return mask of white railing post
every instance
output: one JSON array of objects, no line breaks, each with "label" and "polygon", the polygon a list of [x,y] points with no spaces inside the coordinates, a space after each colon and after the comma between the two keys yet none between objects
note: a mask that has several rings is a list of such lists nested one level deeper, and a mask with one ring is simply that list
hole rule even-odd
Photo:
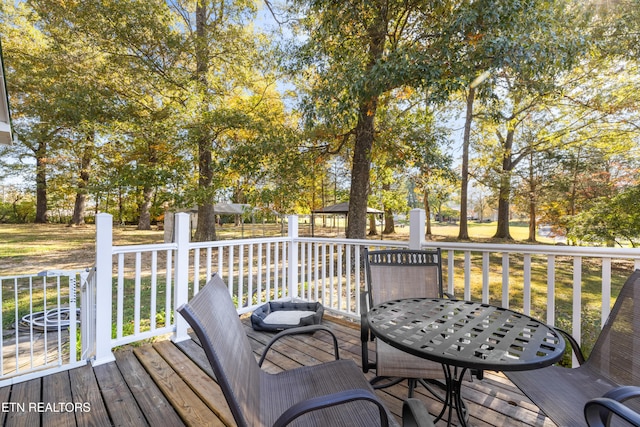
[{"label": "white railing post", "polygon": [[289,239],[288,262],[288,293],[291,298],[298,298],[298,244],[296,239],[299,237],[298,226],[298,215],[290,215],[288,218],[288,235]]},{"label": "white railing post", "polygon": [[190,338],[187,332],[188,325],[186,320],[176,311],[181,305],[188,302],[189,268],[190,215],[186,213],[179,213],[174,216],[175,224],[174,238],[177,245],[175,264],[174,297],[174,307],[175,331],[171,341],[178,342],[186,340]]},{"label": "white railing post", "polygon": [[414,209],[410,211],[410,228],[409,249],[420,250],[422,246],[424,240],[425,232],[425,223],[426,217],[425,210],[421,209]]},{"label": "white railing post", "polygon": [[[112,215],[104,213],[96,214],[96,320],[95,348],[96,350],[95,359],[91,362],[95,366],[110,362],[115,360],[111,347],[112,335],[112,303],[113,299],[112,290],[112,277],[113,273],[112,260],[113,248]],[[91,310],[91,307],[83,307],[82,310]]]}]

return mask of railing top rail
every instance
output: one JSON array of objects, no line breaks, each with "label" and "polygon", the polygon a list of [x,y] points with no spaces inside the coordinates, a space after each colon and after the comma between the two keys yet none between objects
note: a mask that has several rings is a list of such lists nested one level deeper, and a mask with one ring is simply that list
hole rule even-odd
[{"label": "railing top rail", "polygon": [[380,240],[360,239],[336,238],[330,238],[308,237],[298,237],[293,240],[297,242],[317,243],[337,243],[357,245],[380,246],[392,246],[407,247],[410,243],[406,241]]},{"label": "railing top rail", "polygon": [[62,276],[73,276],[81,274],[87,271],[87,269],[81,269],[79,270],[48,270],[35,273],[18,275],[4,276],[0,276],[0,280],[10,280],[30,278],[39,277],[48,277],[50,278]]},{"label": "railing top rail", "polygon": [[499,253],[510,252],[515,252],[529,254],[536,254],[578,256],[598,257],[629,258],[640,259],[640,248],[599,247],[570,246],[558,245],[539,245],[517,244],[489,243],[449,242],[427,242],[422,245],[425,247],[439,247],[446,250],[453,250],[477,252],[495,252]]},{"label": "railing top rail", "polygon": [[128,253],[151,251],[173,250],[177,249],[177,243],[159,243],[155,244],[147,244],[133,245],[117,246],[113,246],[112,249],[113,254]]},{"label": "railing top rail", "polygon": [[[515,252],[527,254],[534,254],[599,257],[640,259],[640,248],[596,247],[532,244],[478,243],[468,242],[424,242],[422,247],[438,247],[444,250],[451,250],[477,252],[489,252],[502,253]],[[381,246],[407,247],[409,243],[405,241],[334,238],[306,237],[298,237],[293,239],[295,242]],[[241,239],[203,242],[191,242],[188,246],[192,249],[214,247],[223,247],[267,243],[279,243],[293,240],[285,235],[284,237],[278,237]],[[113,254],[130,253],[149,251],[177,250],[177,243],[152,244],[117,246],[113,246]]]},{"label": "railing top rail", "polygon": [[250,238],[241,239],[225,240],[214,241],[198,242],[190,242],[189,246],[191,250],[192,249],[198,249],[206,248],[214,246],[219,247],[235,246],[265,243],[279,243],[284,242],[291,241],[291,237],[284,236],[282,237],[272,237]]}]

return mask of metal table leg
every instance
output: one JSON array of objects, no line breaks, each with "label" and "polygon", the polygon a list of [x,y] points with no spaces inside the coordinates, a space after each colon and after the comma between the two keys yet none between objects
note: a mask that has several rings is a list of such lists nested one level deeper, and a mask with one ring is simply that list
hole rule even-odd
[{"label": "metal table leg", "polygon": [[467,368],[460,368],[447,365],[443,365],[447,386],[445,400],[443,407],[440,413],[433,422],[439,421],[448,411],[447,418],[447,425],[451,426],[453,412],[455,411],[461,427],[468,427],[468,412],[465,404],[462,399],[461,392],[462,381],[467,370]]}]

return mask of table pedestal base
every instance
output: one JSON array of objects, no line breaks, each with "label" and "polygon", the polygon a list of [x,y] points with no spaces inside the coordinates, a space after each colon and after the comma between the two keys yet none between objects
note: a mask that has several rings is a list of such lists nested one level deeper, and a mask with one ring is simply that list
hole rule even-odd
[{"label": "table pedestal base", "polygon": [[433,422],[439,421],[448,411],[447,418],[447,425],[451,426],[453,412],[455,410],[460,426],[467,427],[468,425],[468,412],[465,404],[462,399],[461,392],[462,381],[463,381],[467,368],[462,368],[442,364],[446,380],[446,392],[444,405],[440,413]]}]

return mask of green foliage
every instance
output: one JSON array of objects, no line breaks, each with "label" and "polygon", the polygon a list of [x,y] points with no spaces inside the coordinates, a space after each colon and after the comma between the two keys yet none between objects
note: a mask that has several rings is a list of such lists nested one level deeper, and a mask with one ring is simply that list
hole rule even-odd
[{"label": "green foliage", "polygon": [[10,194],[5,194],[4,197],[7,201],[0,201],[0,223],[21,223],[32,222],[35,217],[35,206],[33,198],[29,195],[18,192],[10,192]]},{"label": "green foliage", "polygon": [[[7,41],[5,52],[15,126],[23,148],[21,155],[39,162],[46,177],[49,211],[66,210],[67,197],[86,192],[96,204],[95,210],[114,213],[120,222],[136,221],[145,216],[154,218],[162,213],[164,204],[183,207],[224,197],[237,175],[231,168],[240,164],[237,174],[256,173],[258,178],[246,177],[252,190],[264,185],[279,166],[301,165],[280,147],[292,147],[291,128],[278,93],[273,90],[273,64],[264,36],[254,34],[253,27],[245,25],[255,12],[255,2],[239,0],[218,5],[201,3],[207,11],[202,33],[196,30],[195,3],[128,0],[124,3],[102,2],[60,2],[56,0],[44,0],[5,6],[2,11],[2,34]],[[201,135],[210,149],[212,161],[206,173],[215,177],[204,185],[196,140]],[[294,200],[291,190],[296,189],[283,183],[297,182],[298,175],[284,177],[276,189],[280,200]],[[273,202],[268,191],[251,201],[268,205]],[[274,166],[270,173],[263,173],[264,165]],[[198,40],[199,34],[206,34],[207,40]]]},{"label": "green foliage", "polygon": [[640,212],[637,207],[640,199],[640,186],[636,185],[623,191],[614,197],[600,199],[589,209],[578,214],[570,220],[570,231],[569,236],[579,241],[606,245],[610,246],[614,244],[621,246],[629,245],[636,247],[640,246]]},{"label": "green foliage", "polygon": [[[488,199],[513,201],[519,212],[530,214],[528,203],[535,199],[537,213],[532,216],[569,230],[569,218],[630,185],[627,176],[637,168],[639,84],[637,55],[640,20],[638,0],[610,2],[481,0],[470,2],[345,1],[299,0],[289,3],[291,26],[278,28],[277,36],[262,34],[255,24],[256,2],[245,0],[210,2],[177,1],[70,2],[40,0],[2,4],[0,25],[15,131],[21,141],[0,154],[0,178],[14,182],[0,205],[0,221],[32,221],[44,204],[50,221],[69,222],[73,217],[79,195],[88,197],[87,216],[98,211],[113,213],[119,223],[154,222],[169,207],[182,208],[222,200],[251,204],[265,212],[302,213],[349,197],[350,185],[358,195],[372,191],[369,203],[398,213],[415,204],[415,190],[435,207],[455,198],[456,158],[456,135],[439,127],[447,119],[440,111],[452,109],[452,99],[460,99],[479,74],[487,77],[477,88],[470,176],[495,191]],[[372,167],[357,175],[348,171],[360,163],[356,151]],[[373,137],[371,148],[356,146],[357,135]],[[507,182],[514,186],[500,196],[499,188]]]}]

